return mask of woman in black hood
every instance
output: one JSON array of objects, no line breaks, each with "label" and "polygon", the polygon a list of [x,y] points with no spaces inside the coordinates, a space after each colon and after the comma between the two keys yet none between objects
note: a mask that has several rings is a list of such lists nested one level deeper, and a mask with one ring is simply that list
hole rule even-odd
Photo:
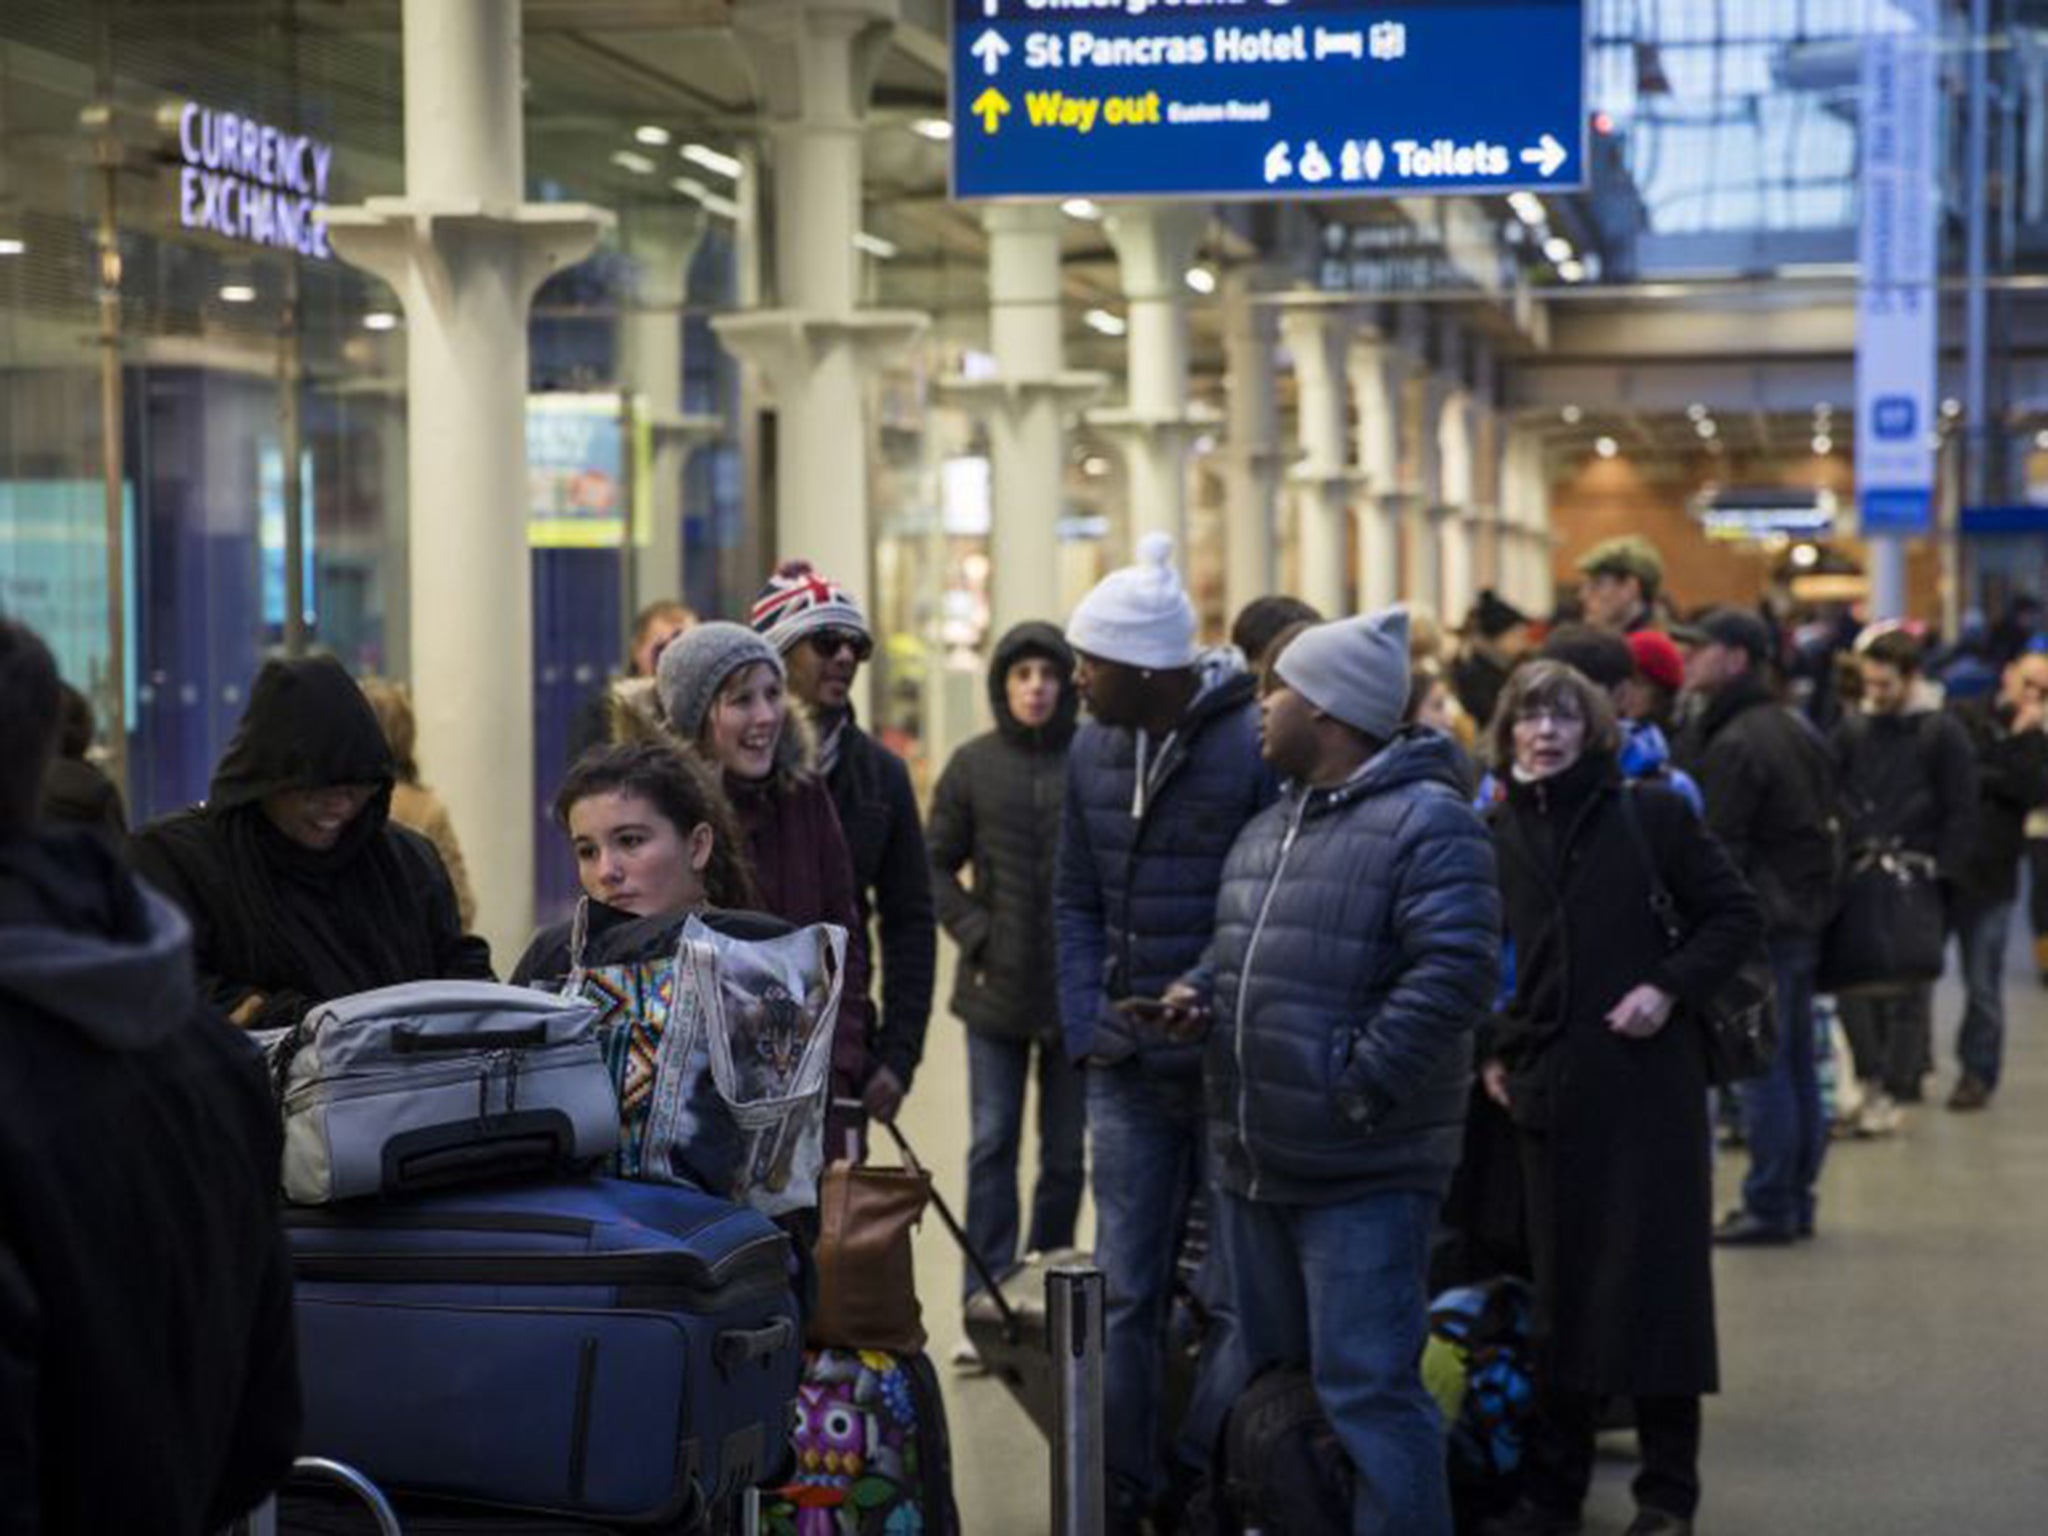
[{"label": "woman in black hood", "polygon": [[462,931],[452,886],[430,842],[388,821],[395,767],[376,717],[357,684],[332,657],[267,662],[252,687],[247,712],[215,772],[206,804],[162,819],[139,831],[130,846],[135,869],[190,915],[202,988],[234,1021],[252,1029],[289,1027],[321,1001],[381,986],[437,978],[493,979],[487,944]]},{"label": "woman in black hood", "polygon": [[[1057,627],[1030,621],[1005,633],[992,656],[988,685],[997,728],[963,745],[948,763],[935,789],[926,842],[940,920],[960,950],[952,1008],[968,1029],[972,1130],[966,1226],[979,1255],[1000,1274],[1017,1254],[1020,1234],[1017,1169],[1025,1092],[1035,1047],[1040,1095],[1041,1160],[1025,1251],[1046,1251],[1071,1246],[1083,1183],[1085,1114],[1080,1070],[1069,1062],[1061,1041],[1053,934],[1053,870],[1065,785],[1065,763],[1078,712],[1074,655]],[[959,878],[971,866],[971,886]]]}]

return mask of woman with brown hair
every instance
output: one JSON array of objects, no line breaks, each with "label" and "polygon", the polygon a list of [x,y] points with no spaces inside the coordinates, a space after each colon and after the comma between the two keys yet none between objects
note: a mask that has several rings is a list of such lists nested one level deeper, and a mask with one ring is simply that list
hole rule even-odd
[{"label": "woman with brown hair", "polygon": [[[1501,1536],[1542,1536],[1576,1530],[1591,1476],[1598,1400],[1633,1397],[1642,1457],[1631,1536],[1689,1532],[1699,1498],[1700,1395],[1718,1389],[1710,1247],[1711,1209],[1705,1032],[1687,1005],[1702,1003],[1761,940],[1761,912],[1743,880],[1682,798],[1658,784],[1625,782],[1618,761],[1620,734],[1609,695],[1567,664],[1542,659],[1519,668],[1504,690],[1490,733],[1495,759],[1508,778],[1506,798],[1492,813],[1507,931],[1515,952],[1515,986],[1482,1071],[1488,1092],[1511,1111],[1521,1148],[1536,1289],[1537,1422],[1530,1438],[1524,1503],[1487,1528]],[[1667,892],[1682,941],[1673,943],[1659,914]]]},{"label": "woman with brown hair", "polygon": [[396,774],[390,812],[393,821],[426,837],[438,852],[453,887],[463,928],[467,929],[475,922],[475,900],[467,877],[466,864],[449,810],[436,791],[422,783],[416,758],[417,728],[409,691],[403,684],[383,679],[366,679],[360,684],[390,748]]}]

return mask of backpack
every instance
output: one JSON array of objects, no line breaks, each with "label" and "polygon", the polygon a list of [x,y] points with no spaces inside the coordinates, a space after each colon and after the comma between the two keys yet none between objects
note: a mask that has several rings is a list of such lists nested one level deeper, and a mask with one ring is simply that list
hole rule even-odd
[{"label": "backpack", "polygon": [[1346,1536],[1350,1530],[1354,1475],[1350,1461],[1323,1411],[1307,1368],[1292,1365],[1271,1367],[1256,1378],[1232,1407],[1224,1433],[1224,1488],[1229,1510],[1244,1531],[1266,1536]]},{"label": "backpack", "polygon": [[1507,1508],[1518,1495],[1526,1434],[1534,1412],[1533,1354],[1530,1339],[1533,1297],[1527,1281],[1505,1275],[1485,1283],[1444,1291],[1431,1303],[1429,1336],[1421,1363],[1424,1380],[1441,1408],[1449,1431],[1448,1461],[1453,1504],[1462,1525],[1469,1517]]}]

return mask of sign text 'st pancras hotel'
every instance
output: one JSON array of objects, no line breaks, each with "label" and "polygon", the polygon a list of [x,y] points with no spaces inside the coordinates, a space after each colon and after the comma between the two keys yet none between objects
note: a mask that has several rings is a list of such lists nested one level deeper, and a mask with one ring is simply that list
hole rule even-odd
[{"label": "sign text 'st pancras hotel'", "polygon": [[1584,19],[1580,0],[993,0],[953,0],[954,193],[961,198],[1356,196],[1576,186],[1584,182]]}]

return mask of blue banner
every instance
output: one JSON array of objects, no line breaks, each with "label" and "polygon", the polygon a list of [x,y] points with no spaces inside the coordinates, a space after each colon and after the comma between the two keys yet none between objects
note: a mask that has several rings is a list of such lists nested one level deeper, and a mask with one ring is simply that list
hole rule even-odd
[{"label": "blue banner", "polygon": [[1350,0],[955,0],[952,80],[953,188],[956,198],[1172,197],[1210,198],[1402,195],[1575,188],[1586,181],[1583,0],[1395,0],[1377,5]]}]

